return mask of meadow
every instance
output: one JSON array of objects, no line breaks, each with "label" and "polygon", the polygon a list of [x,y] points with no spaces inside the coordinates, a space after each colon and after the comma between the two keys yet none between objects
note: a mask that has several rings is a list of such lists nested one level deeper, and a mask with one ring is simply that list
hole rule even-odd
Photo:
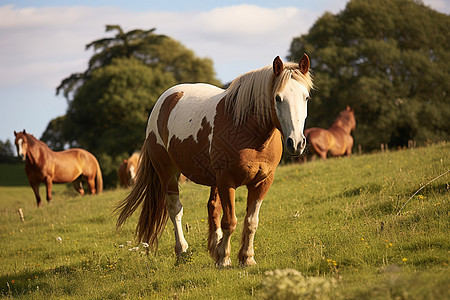
[{"label": "meadow", "polygon": [[[46,299],[248,299],[300,297],[307,299],[448,299],[450,287],[449,257],[450,251],[449,210],[450,144],[443,143],[420,148],[354,156],[278,167],[274,182],[261,208],[259,227],[255,239],[256,266],[241,268],[237,260],[242,224],[245,213],[246,189],[241,187],[236,194],[238,226],[232,238],[232,268],[217,269],[207,251],[207,210],[208,188],[189,183],[181,185],[181,197],[184,208],[183,224],[190,249],[180,262],[175,260],[173,232],[171,222],[162,234],[157,253],[134,242],[133,236],[138,216],[134,215],[120,231],[115,230],[116,216],[113,212],[114,206],[130,192],[125,189],[108,190],[100,195],[78,196],[70,185],[54,185],[53,204],[43,203],[42,209],[37,209],[33,193],[26,180],[22,165],[0,165],[0,294],[1,298]],[[24,222],[19,217],[18,208],[23,210]],[[41,184],[41,196],[45,189]]]}]

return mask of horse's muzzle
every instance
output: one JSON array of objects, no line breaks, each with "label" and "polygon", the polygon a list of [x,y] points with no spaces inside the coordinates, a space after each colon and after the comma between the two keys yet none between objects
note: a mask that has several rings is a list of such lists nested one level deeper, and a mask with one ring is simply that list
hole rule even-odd
[{"label": "horse's muzzle", "polygon": [[306,138],[304,137],[301,139],[299,143],[295,143],[294,139],[293,139],[289,137],[286,141],[286,148],[290,156],[298,156],[302,154],[306,146]]}]

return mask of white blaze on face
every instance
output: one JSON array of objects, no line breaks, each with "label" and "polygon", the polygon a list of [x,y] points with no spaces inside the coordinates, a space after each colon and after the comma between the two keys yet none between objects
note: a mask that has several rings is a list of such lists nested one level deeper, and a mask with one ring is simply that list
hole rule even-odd
[{"label": "white blaze on face", "polygon": [[290,80],[282,92],[277,93],[275,100],[276,111],[284,136],[287,149],[291,155],[297,155],[302,153],[306,144],[304,135],[303,133],[305,120],[307,116],[307,100],[309,96],[307,88],[295,80]]},{"label": "white blaze on face", "polygon": [[133,182],[136,175],[135,167],[134,166],[130,166],[129,171],[131,180],[133,180]]},{"label": "white blaze on face", "polygon": [[25,160],[25,156],[23,152],[23,140],[24,139],[20,138],[17,143],[17,146],[18,156],[22,158],[22,160]]}]

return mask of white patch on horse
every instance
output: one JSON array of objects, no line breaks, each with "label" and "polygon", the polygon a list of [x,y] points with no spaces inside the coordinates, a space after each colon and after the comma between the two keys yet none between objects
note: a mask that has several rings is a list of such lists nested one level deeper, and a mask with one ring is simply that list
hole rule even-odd
[{"label": "white patch on horse", "polygon": [[157,122],[159,115],[161,107],[164,101],[163,100],[167,98],[167,96],[174,93],[173,88],[170,88],[163,93],[157,101],[152,110],[148,120],[146,131],[146,138],[148,138],[148,135],[153,131],[156,137],[156,142],[164,147],[164,143],[158,132]]},{"label": "white patch on horse", "polygon": [[179,255],[183,252],[186,252],[188,245],[185,239],[183,232],[182,225],[183,207],[179,199],[179,195],[166,195],[167,202],[167,209],[169,213],[170,218],[174,226],[174,230],[176,243],[176,247],[175,245],[177,255]]},{"label": "white patch on horse", "polygon": [[130,166],[129,170],[130,174],[130,177],[133,181],[136,175],[135,168],[134,166]]},{"label": "white patch on horse", "polygon": [[23,158],[24,156],[22,145],[23,144],[23,140],[21,137],[18,141],[18,155]]},{"label": "white patch on horse", "polygon": [[[223,97],[224,90],[209,84],[184,84],[176,87],[183,91],[183,96],[174,107],[169,117],[167,125],[169,134],[168,138],[169,144],[172,138],[174,137],[182,141],[192,136],[194,141],[198,142],[197,134],[203,127],[202,123],[204,118],[206,118],[206,122],[210,124],[211,130],[214,126],[214,120],[216,112],[216,108],[219,102]],[[210,143],[212,138],[212,130],[209,136]]]}]

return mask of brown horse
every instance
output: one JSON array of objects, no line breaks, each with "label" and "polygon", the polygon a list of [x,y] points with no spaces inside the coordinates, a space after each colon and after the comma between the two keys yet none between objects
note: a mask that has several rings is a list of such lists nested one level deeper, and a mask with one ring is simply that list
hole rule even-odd
[{"label": "brown horse", "polygon": [[284,63],[277,56],[272,65],[245,74],[235,79],[227,90],[204,84],[180,84],[165,91],[155,105],[148,120],[146,135],[136,182],[129,196],[121,202],[117,209],[121,211],[116,226],[121,226],[142,203],[143,207],[136,230],[138,240],[155,246],[169,216],[175,228],[175,251],[178,257],[188,248],[182,229],[183,207],[179,199],[178,177],[181,171],[190,181],[211,187],[208,205],[209,227],[208,248],[218,267],[230,266],[230,238],[238,223],[235,214],[235,188],[244,185],[248,188],[247,209],[238,257],[241,265],[255,265],[253,242],[258,223],[258,215],[261,204],[273,181],[276,168],[281,158],[283,148],[281,137],[283,136],[288,152],[292,155],[300,155],[306,145],[303,130],[310,90],[313,86],[309,71],[309,59],[305,54],[299,63]]},{"label": "brown horse", "polygon": [[82,195],[85,193],[82,185],[82,180],[86,180],[92,194],[101,193],[103,189],[103,183],[101,170],[97,160],[92,154],[85,150],[76,148],[57,152],[52,151],[45,143],[28,134],[23,129],[23,132],[14,132],[15,136],[15,144],[17,148],[18,154],[25,162],[25,171],[29,182],[35,194],[38,207],[42,206],[39,191],[40,182],[46,184],[47,196],[46,198],[49,203],[52,198],[52,183],[63,183],[72,182],[76,190]]},{"label": "brown horse", "polygon": [[335,120],[329,129],[324,129],[315,127],[306,129],[305,132],[309,147],[308,148],[312,154],[318,154],[322,159],[326,159],[328,151],[333,156],[351,155],[353,144],[353,138],[351,135],[351,131],[355,129],[356,123],[353,110],[348,105],[345,110],[341,111],[339,115]]},{"label": "brown horse", "polygon": [[128,159],[124,159],[122,163],[121,164],[120,163],[118,175],[119,173],[119,179],[121,186],[126,187],[132,186],[134,183],[139,161],[140,155],[138,152],[134,152]]}]

